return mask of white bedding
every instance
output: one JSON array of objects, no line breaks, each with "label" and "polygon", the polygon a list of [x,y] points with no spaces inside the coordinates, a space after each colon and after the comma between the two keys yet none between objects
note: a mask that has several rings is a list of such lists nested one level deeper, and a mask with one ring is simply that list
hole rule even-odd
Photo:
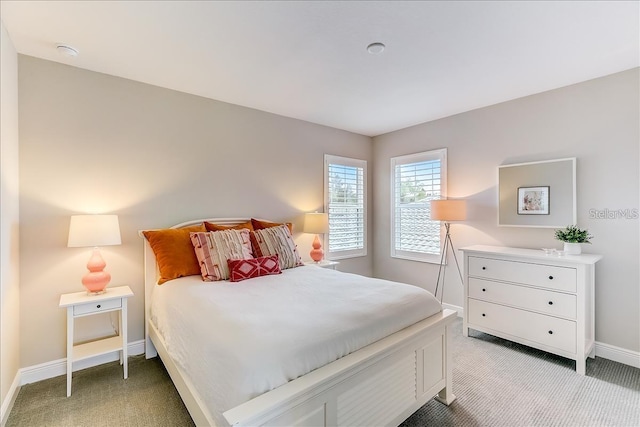
[{"label": "white bedding", "polygon": [[219,426],[228,425],[221,413],[231,408],[441,311],[441,306],[432,294],[419,287],[310,266],[287,269],[280,275],[268,276],[237,282],[203,282],[199,276],[176,279],[155,287],[152,298],[151,318],[164,340],[170,356],[185,371]]}]

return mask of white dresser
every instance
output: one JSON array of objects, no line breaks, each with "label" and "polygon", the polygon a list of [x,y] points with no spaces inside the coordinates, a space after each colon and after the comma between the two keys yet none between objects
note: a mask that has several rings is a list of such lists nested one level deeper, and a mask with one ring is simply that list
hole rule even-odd
[{"label": "white dresser", "polygon": [[467,337],[469,328],[576,360],[576,372],[585,375],[586,357],[595,357],[594,297],[595,265],[603,256],[592,254],[558,256],[545,254],[542,250],[477,245],[463,248],[465,272],[463,334]]}]

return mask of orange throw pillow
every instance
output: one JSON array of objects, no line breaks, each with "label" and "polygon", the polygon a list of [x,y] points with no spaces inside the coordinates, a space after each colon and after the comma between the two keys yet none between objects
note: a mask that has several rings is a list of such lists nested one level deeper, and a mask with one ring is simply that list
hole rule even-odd
[{"label": "orange throw pillow", "polygon": [[168,229],[143,231],[143,234],[149,242],[151,247],[154,252],[159,269],[160,275],[158,280],[158,284],[162,284],[167,281],[181,277],[193,275],[201,275],[201,270],[190,237],[190,232],[206,232],[204,224],[199,225],[178,229]]},{"label": "orange throw pillow", "polygon": [[237,230],[246,229],[253,231],[254,229],[251,221],[250,221],[232,226],[228,226],[207,222],[205,220],[204,224],[207,231],[219,231],[233,229]]},{"label": "orange throw pillow", "polygon": [[289,229],[290,233],[293,234],[293,224],[291,223],[278,223],[267,221],[259,220],[252,218],[251,217],[251,222],[254,230],[258,230],[275,227],[282,225],[286,225]]}]

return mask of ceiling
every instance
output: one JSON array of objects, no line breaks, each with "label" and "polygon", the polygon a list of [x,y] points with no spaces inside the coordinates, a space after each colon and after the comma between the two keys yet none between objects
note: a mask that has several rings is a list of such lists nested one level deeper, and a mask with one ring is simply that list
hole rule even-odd
[{"label": "ceiling", "polygon": [[[448,1],[257,1],[1,1],[1,17],[18,53],[62,63],[366,135],[373,136],[466,111],[626,70],[640,65],[640,3],[636,1],[539,1]],[[75,59],[58,54],[57,43],[67,43],[81,52]],[[374,41],[386,44],[385,52],[373,56],[365,48]]]}]

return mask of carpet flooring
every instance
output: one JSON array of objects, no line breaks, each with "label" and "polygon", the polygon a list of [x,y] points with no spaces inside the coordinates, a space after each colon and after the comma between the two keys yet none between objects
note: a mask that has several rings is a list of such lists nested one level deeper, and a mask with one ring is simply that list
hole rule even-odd
[{"label": "carpet flooring", "polygon": [[[586,377],[576,375],[573,361],[477,332],[469,338],[462,337],[460,319],[454,324],[453,345],[453,386],[457,400],[449,407],[431,400],[403,423],[401,427],[436,426],[599,426],[633,427],[640,426],[640,370],[601,358],[588,359]],[[129,379],[123,380],[120,364],[113,362],[74,373],[72,397],[66,398],[66,377],[62,376],[23,386],[6,423],[6,427],[75,426],[126,426],[147,427],[192,426],[193,422],[159,359],[145,360],[142,355],[129,358]]]}]

